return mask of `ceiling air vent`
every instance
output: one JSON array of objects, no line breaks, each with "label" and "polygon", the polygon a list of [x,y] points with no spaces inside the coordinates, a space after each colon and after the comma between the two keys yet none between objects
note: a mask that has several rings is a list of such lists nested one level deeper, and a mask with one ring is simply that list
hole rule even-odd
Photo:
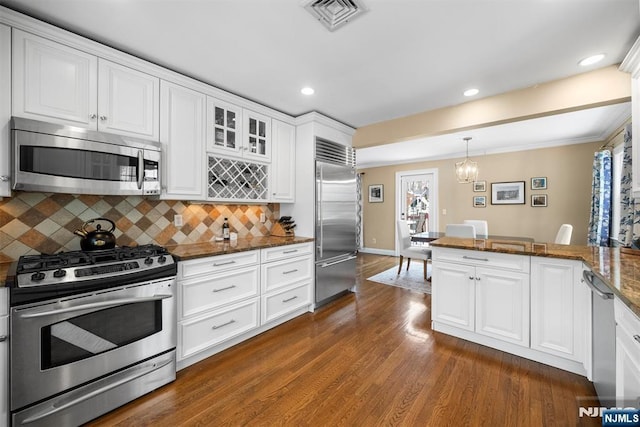
[{"label": "ceiling air vent", "polygon": [[341,27],[366,11],[366,9],[360,0],[311,0],[305,7],[312,15],[331,31]]}]

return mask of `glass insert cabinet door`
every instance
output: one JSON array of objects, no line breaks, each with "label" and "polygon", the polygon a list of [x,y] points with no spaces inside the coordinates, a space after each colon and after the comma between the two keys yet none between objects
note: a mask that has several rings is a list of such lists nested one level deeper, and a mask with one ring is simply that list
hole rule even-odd
[{"label": "glass insert cabinet door", "polygon": [[246,129],[245,140],[245,147],[244,156],[253,158],[259,160],[269,160],[271,156],[271,118],[252,111],[245,110],[244,119]]},{"label": "glass insert cabinet door", "polygon": [[240,154],[242,150],[242,118],[243,120],[242,108],[213,98],[209,98],[207,110],[207,144],[210,151],[230,152]]}]

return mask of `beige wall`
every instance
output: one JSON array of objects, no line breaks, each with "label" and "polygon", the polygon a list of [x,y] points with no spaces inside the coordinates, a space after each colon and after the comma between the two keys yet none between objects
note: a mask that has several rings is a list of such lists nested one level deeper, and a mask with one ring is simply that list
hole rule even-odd
[{"label": "beige wall", "polygon": [[[586,244],[589,214],[593,155],[603,143],[599,142],[533,150],[473,157],[479,163],[479,180],[487,182],[487,191],[483,193],[473,193],[471,184],[458,184],[455,179],[454,164],[461,159],[451,159],[363,169],[363,188],[366,193],[369,185],[384,184],[384,203],[368,203],[366,194],[364,198],[363,220],[365,248],[393,250],[395,246],[395,173],[401,171],[438,168],[438,231],[444,231],[446,223],[458,223],[466,219],[484,219],[488,221],[490,234],[528,236],[540,242],[551,242],[562,222],[574,225],[572,244]],[[525,181],[525,205],[491,205],[491,182]],[[530,178],[538,176],[547,177],[548,189],[531,191]],[[548,194],[548,207],[531,207],[531,194]],[[487,195],[487,208],[473,208],[472,200],[473,195]],[[442,209],[447,209],[447,214],[442,216]]]}]

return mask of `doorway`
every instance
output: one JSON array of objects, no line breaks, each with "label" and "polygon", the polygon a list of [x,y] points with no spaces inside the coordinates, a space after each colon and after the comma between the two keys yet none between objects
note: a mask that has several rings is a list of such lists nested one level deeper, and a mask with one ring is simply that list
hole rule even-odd
[{"label": "doorway", "polygon": [[[434,231],[438,231],[437,216],[438,169],[423,169],[425,170],[404,171],[396,173],[396,220],[402,219],[407,221],[412,235],[416,233]],[[396,253],[398,253],[398,246],[396,243]]]}]

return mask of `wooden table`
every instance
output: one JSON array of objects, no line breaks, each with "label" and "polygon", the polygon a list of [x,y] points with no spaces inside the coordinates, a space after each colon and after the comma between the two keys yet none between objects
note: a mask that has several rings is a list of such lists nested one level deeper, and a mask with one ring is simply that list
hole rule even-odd
[{"label": "wooden table", "polygon": [[[445,236],[445,232],[424,232],[420,233],[417,233],[411,236],[411,242],[419,242],[423,243],[433,241]],[[534,242],[534,238],[515,236],[509,236],[487,235],[489,236],[481,235],[476,235],[476,239],[480,239],[482,240],[486,239],[495,240],[518,241]]]}]

